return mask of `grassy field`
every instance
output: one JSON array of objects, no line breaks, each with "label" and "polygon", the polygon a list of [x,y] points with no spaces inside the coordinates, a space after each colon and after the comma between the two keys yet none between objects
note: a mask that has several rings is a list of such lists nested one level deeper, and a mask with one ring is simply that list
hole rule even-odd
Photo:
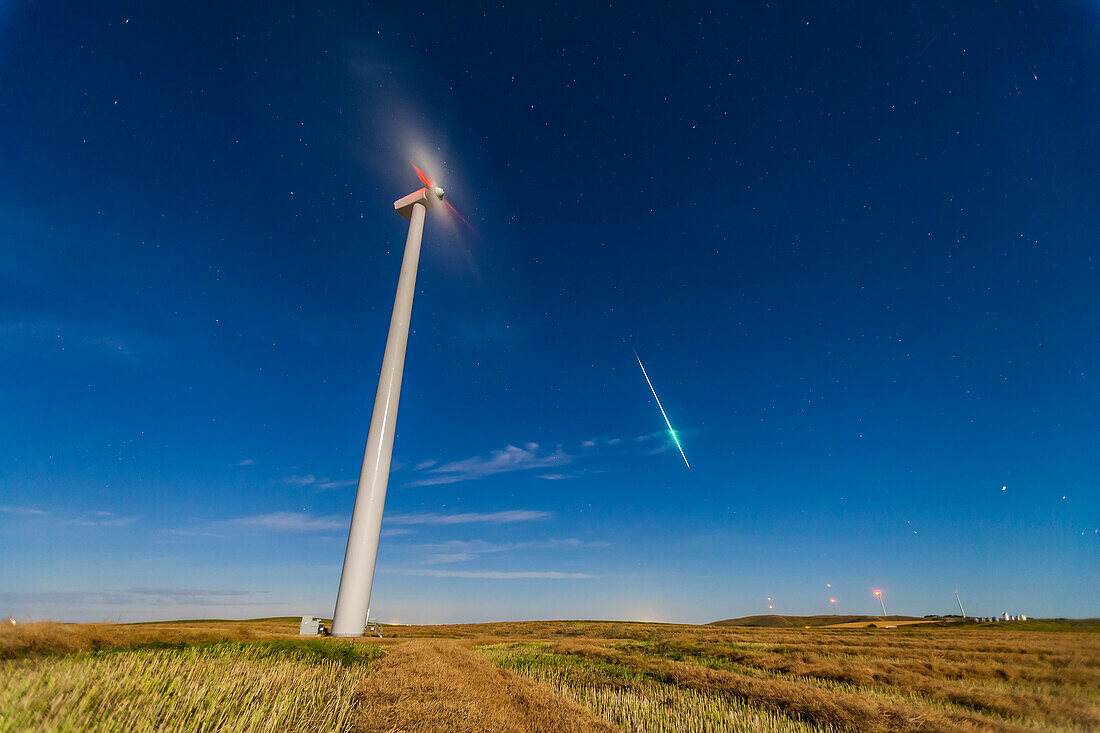
[{"label": "grassy field", "polygon": [[78,730],[381,731],[461,731],[499,733],[539,731],[723,732],[896,731],[1100,731],[1100,638],[1096,623],[1037,621],[993,625],[957,624],[841,628],[792,623],[699,626],[583,621],[387,627],[385,640],[298,640],[296,619],[268,619],[249,622],[217,621],[122,625],[29,624],[0,630],[0,731]]},{"label": "grassy field", "polygon": [[257,732],[347,730],[355,723],[353,700],[367,665],[382,654],[378,647],[361,644],[288,640],[263,642],[231,642],[92,652],[10,660],[0,665],[0,731],[109,731],[212,730]]}]

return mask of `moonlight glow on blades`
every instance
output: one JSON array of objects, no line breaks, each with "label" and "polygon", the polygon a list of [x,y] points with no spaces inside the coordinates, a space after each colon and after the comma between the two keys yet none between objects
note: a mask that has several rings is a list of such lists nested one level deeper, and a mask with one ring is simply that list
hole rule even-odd
[{"label": "moonlight glow on blades", "polygon": [[653,395],[659,409],[665,421],[671,436],[681,454],[686,466],[690,471],[691,467],[675,432],[659,399],[646,370],[635,350],[635,355],[640,367]]},{"label": "moonlight glow on blades", "polygon": [[[448,201],[443,201],[444,205],[468,227],[472,230],[474,228],[467,219]],[[424,184],[430,188],[435,188],[436,186],[422,170],[414,164],[412,165],[418,177]]]}]

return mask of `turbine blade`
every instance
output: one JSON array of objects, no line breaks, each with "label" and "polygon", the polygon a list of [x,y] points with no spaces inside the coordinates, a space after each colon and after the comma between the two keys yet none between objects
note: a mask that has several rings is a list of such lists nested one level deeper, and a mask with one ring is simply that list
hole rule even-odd
[{"label": "turbine blade", "polygon": [[448,201],[444,201],[445,204],[450,210],[456,216],[469,228],[473,231],[473,227],[467,219]]},{"label": "turbine blade", "polygon": [[426,186],[431,187],[433,186],[432,182],[429,179],[415,164],[411,164],[421,182],[425,184]]}]

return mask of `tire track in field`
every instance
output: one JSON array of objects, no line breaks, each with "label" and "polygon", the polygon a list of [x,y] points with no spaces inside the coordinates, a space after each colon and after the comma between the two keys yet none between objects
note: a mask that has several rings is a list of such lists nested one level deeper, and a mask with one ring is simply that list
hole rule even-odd
[{"label": "tire track in field", "polygon": [[372,664],[356,695],[358,722],[354,729],[360,733],[560,733],[622,733],[605,721],[532,681],[500,668],[472,652],[468,643],[425,639],[398,643],[389,648],[384,658]]}]

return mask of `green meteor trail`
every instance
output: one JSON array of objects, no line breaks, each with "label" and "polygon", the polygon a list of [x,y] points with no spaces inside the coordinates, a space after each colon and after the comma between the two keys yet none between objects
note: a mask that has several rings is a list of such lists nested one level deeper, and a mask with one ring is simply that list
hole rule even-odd
[{"label": "green meteor trail", "polygon": [[634,353],[645,378],[650,388],[655,400],[668,428],[670,434],[681,454],[686,466],[690,471],[691,467],[675,432],[659,399],[646,370],[635,349]]}]

